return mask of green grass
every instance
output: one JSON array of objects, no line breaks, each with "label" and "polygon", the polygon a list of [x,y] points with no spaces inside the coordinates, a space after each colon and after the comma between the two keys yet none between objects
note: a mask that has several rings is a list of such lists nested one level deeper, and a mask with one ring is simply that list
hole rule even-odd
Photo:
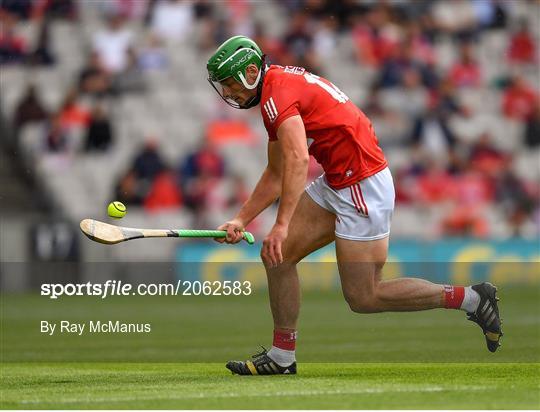
[{"label": "green grass", "polygon": [[[503,346],[496,354],[488,352],[479,328],[466,320],[463,312],[442,310],[413,313],[358,315],[349,311],[339,292],[305,293],[298,346],[299,376],[251,377],[232,376],[223,366],[227,359],[245,358],[257,350],[257,344],[270,344],[271,322],[265,294],[234,298],[203,297],[98,299],[92,298],[67,298],[54,301],[35,295],[2,295],[0,344],[2,361],[0,402],[2,408],[92,408],[96,409],[151,408],[234,408],[244,409],[377,408],[421,409],[428,408],[540,408],[540,290],[536,287],[503,287],[500,292],[505,331]],[[39,331],[39,320],[57,321],[63,319],[78,321],[118,319],[125,322],[152,322],[152,333],[124,335],[43,336]]]},{"label": "green grass", "polygon": [[221,408],[238,409],[379,409],[383,408],[416,409],[429,408],[460,409],[540,408],[539,375],[540,365],[511,364],[302,364],[299,376],[247,377],[233,376],[225,373],[221,364],[94,364],[24,364],[10,365],[3,373],[2,408],[52,408],[71,409],[79,408],[188,409],[196,408],[207,409]]}]

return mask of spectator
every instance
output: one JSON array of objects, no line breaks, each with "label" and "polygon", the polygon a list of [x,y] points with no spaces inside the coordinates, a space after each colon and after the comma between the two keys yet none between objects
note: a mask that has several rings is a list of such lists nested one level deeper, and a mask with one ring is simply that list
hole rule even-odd
[{"label": "spectator", "polygon": [[184,191],[186,195],[186,204],[192,208],[196,208],[205,203],[206,193],[224,176],[225,168],[225,163],[223,158],[209,141],[206,138],[202,145],[193,153],[187,156],[180,170],[180,174],[183,178]]},{"label": "spectator", "polygon": [[112,73],[117,73],[125,70],[129,62],[129,57],[128,52],[133,44],[133,33],[129,30],[124,28],[124,18],[117,14],[108,17],[108,21],[106,29],[97,33],[94,37],[93,42],[93,49],[98,55],[101,62],[106,70]]},{"label": "spectator", "polygon": [[475,35],[478,28],[477,16],[471,1],[467,0],[454,0],[449,2],[434,2],[432,8],[432,16],[436,26],[440,32],[454,36],[455,38],[463,40],[470,39]]},{"label": "spectator", "polygon": [[12,18],[27,20],[31,16],[33,0],[2,0],[0,3],[0,14],[10,14]]},{"label": "spectator", "polygon": [[516,175],[511,168],[511,164],[509,161],[506,166],[501,172],[496,184],[496,198],[497,204],[503,208],[506,217],[514,236],[519,236],[523,225],[535,209],[535,201],[527,189],[526,185]]},{"label": "spectator", "polygon": [[15,33],[15,29],[16,19],[14,15],[7,13],[0,13],[0,22],[3,26],[0,32],[0,65],[5,64],[20,63],[25,60],[27,52],[27,45],[25,39]]},{"label": "spectator", "polygon": [[[154,188],[154,182],[159,175],[166,170],[165,164],[158,152],[158,144],[154,139],[149,138],[135,158],[131,167],[126,174],[122,176],[116,187],[116,195],[119,200],[127,204],[136,205],[143,205],[150,192],[154,190],[152,199],[163,196],[162,188],[168,185],[167,179],[162,179],[158,186]],[[153,200],[149,200],[150,204],[153,205]]]},{"label": "spectator", "polygon": [[115,198],[127,205],[131,205],[136,206],[143,204],[145,194],[143,185],[141,185],[138,179],[134,170],[130,169],[124,176],[122,176],[115,189]]},{"label": "spectator", "polygon": [[429,99],[428,91],[422,87],[422,80],[419,72],[413,69],[408,69],[403,75],[403,88],[399,90],[404,99],[402,109],[404,112],[410,116],[417,116],[425,112]]},{"label": "spectator", "polygon": [[395,188],[395,202],[402,205],[407,204],[412,204],[415,200],[415,198],[418,192],[417,181],[417,177],[412,174],[412,170],[407,170],[404,169],[393,172],[393,176]]},{"label": "spectator", "polygon": [[112,79],[112,91],[117,94],[128,93],[139,93],[145,91],[146,85],[144,74],[138,64],[137,57],[133,49],[128,49],[127,54],[127,62],[126,66],[122,71],[115,74]]},{"label": "spectator", "polygon": [[313,49],[318,58],[323,59],[329,59],[333,56],[337,42],[336,35],[337,27],[337,20],[332,16],[327,16],[319,21],[313,39]]},{"label": "spectator", "polygon": [[456,205],[450,214],[443,218],[442,225],[442,235],[452,237],[465,237],[486,238],[489,234],[489,225],[482,212],[474,208],[463,208]]},{"label": "spectator", "polygon": [[[337,23],[337,30],[341,32],[345,31],[352,24],[353,17],[366,13],[369,8],[365,3],[367,2],[344,1],[312,0],[306,0],[304,7],[305,10],[310,13],[311,17],[317,20],[322,20],[329,16]],[[295,2],[286,2],[287,4],[293,5]]]},{"label": "spectator", "polygon": [[507,163],[507,156],[492,145],[490,136],[485,132],[472,147],[469,157],[469,163],[474,169],[488,176],[494,176],[498,170],[499,170]]},{"label": "spectator", "polygon": [[375,7],[362,16],[355,17],[356,21],[352,30],[352,38],[356,47],[356,53],[359,63],[375,67],[379,67],[386,61],[396,54],[396,49],[399,45],[395,30],[389,26],[388,19],[388,15],[386,9],[382,7]]},{"label": "spectator", "polygon": [[47,19],[54,18],[59,18],[74,21],[77,19],[77,3],[73,0],[34,0],[34,6],[32,12],[32,17],[35,19],[40,19],[44,17]]},{"label": "spectator", "polygon": [[153,16],[151,24],[151,29],[153,33],[162,39],[170,41],[182,41],[191,31],[194,18],[194,13],[192,1],[170,0],[164,0],[157,3],[153,11]]},{"label": "spectator", "polygon": [[150,0],[107,0],[100,3],[99,5],[102,12],[105,16],[115,15],[119,15],[128,20],[138,20],[144,18],[149,6]]},{"label": "spectator", "polygon": [[421,175],[417,179],[415,191],[414,200],[420,204],[432,204],[445,202],[451,200],[455,194],[455,183],[453,178],[440,163],[439,165],[436,160],[432,160],[428,166],[427,170]]},{"label": "spectator", "polygon": [[86,128],[90,121],[90,114],[83,106],[78,103],[78,93],[76,89],[72,89],[67,93],[59,113],[59,120],[63,128],[68,129]]},{"label": "spectator", "polygon": [[460,48],[460,59],[450,68],[449,77],[454,86],[459,88],[464,87],[479,87],[482,80],[482,75],[480,66],[473,56],[473,48],[471,42],[463,42]]},{"label": "spectator", "polygon": [[212,15],[213,9],[214,4],[209,0],[197,0],[194,5],[194,13],[196,20],[210,19]]},{"label": "spectator", "polygon": [[251,10],[251,1],[245,0],[226,0],[226,18],[230,28],[230,31],[234,33],[242,33],[247,36],[252,37],[254,30],[254,25]]},{"label": "spectator", "polygon": [[49,18],[45,18],[42,22],[36,47],[28,56],[28,63],[32,65],[39,65],[50,66],[56,63],[56,58],[50,47],[50,22]]},{"label": "spectator", "polygon": [[459,115],[464,117],[468,117],[472,114],[470,109],[467,106],[460,104],[456,93],[456,89],[450,79],[444,79],[433,92],[431,104],[438,113],[439,116],[447,120],[449,119],[451,115]]},{"label": "spectator", "polygon": [[260,23],[256,23],[254,27],[254,35],[253,39],[260,47],[265,53],[269,62],[284,62],[286,52],[286,48],[284,44],[280,40],[266,35],[264,29],[264,25]]},{"label": "spectator", "polygon": [[285,35],[283,41],[287,48],[288,56],[285,56],[286,60],[283,64],[288,65],[305,67],[309,71],[316,73],[320,71],[318,69],[319,64],[312,48],[313,42],[313,37],[308,26],[309,24],[308,15],[303,12],[298,12],[293,15],[289,25],[289,29]]},{"label": "spectator", "polygon": [[211,145],[206,139],[197,151],[188,156],[182,168],[182,176],[187,179],[193,178],[205,174],[214,177],[222,177],[224,174],[225,164],[223,159],[212,144]]},{"label": "spectator", "polygon": [[455,147],[457,139],[449,126],[446,118],[438,111],[434,107],[423,116],[418,117],[415,121],[410,136],[410,140],[414,145],[418,145],[423,148],[426,152],[440,160],[447,160],[449,150]]},{"label": "spectator", "polygon": [[509,86],[506,89],[503,96],[503,112],[507,118],[522,121],[527,121],[532,117],[536,106],[539,104],[537,92],[532,87],[528,85],[523,77],[518,75],[511,79]]},{"label": "spectator", "polygon": [[227,118],[221,119],[221,118],[210,122],[207,127],[206,134],[207,145],[214,146],[222,145],[233,142],[240,143],[247,145],[252,145],[256,142],[257,138],[255,131],[251,128],[249,124],[241,119]]},{"label": "spectator", "polygon": [[165,166],[158,152],[158,142],[150,138],[145,144],[141,152],[136,157],[134,161],[133,168],[135,174],[138,179],[153,180],[158,174],[164,170]]},{"label": "spectator", "polygon": [[51,121],[47,131],[46,138],[46,147],[48,151],[53,152],[63,152],[67,150],[68,146],[68,133],[65,127],[63,126],[61,116],[59,115],[54,115],[51,119]]},{"label": "spectator", "polygon": [[526,19],[523,19],[520,23],[518,31],[513,34],[510,40],[507,52],[508,57],[511,63],[526,64],[533,64],[537,61],[536,57],[537,49],[533,35],[530,31],[528,23]]},{"label": "spectator", "polygon": [[478,24],[481,29],[493,27],[497,20],[499,11],[497,7],[496,0],[476,0],[471,2],[471,5],[474,11]]},{"label": "spectator", "polygon": [[387,58],[384,62],[380,71],[377,86],[382,88],[393,87],[398,87],[403,85],[403,75],[409,70],[415,70],[420,74],[424,87],[431,88],[435,86],[437,82],[437,76],[431,67],[415,59],[413,47],[411,43],[401,43],[398,47],[394,48]]},{"label": "spectator", "polygon": [[468,208],[472,209],[477,207],[482,208],[494,199],[494,189],[488,176],[484,175],[480,170],[471,169],[458,176],[454,176],[454,200],[458,203],[461,208]]},{"label": "spectator", "polygon": [[15,109],[14,119],[13,123],[16,130],[18,130],[26,124],[26,123],[42,121],[48,119],[48,114],[41,101],[37,93],[35,85],[30,84],[27,88],[25,93]]},{"label": "spectator", "polygon": [[147,39],[146,44],[138,53],[138,67],[143,71],[155,71],[166,70],[169,66],[169,59],[165,49],[160,38],[154,34],[150,34]]},{"label": "spectator", "polygon": [[97,96],[101,96],[109,92],[111,87],[111,79],[104,67],[97,52],[91,52],[85,67],[81,71],[79,75],[79,91],[84,94],[89,94]]},{"label": "spectator", "polygon": [[[422,84],[420,74],[415,68],[407,68],[402,75],[402,86],[400,87],[385,89],[381,91],[381,96],[384,102],[384,107],[391,110],[400,115],[405,115],[412,119],[423,116],[428,106],[429,98],[429,93]],[[371,107],[368,109],[376,109],[376,107]]]},{"label": "spectator", "polygon": [[153,181],[149,191],[145,198],[143,203],[146,210],[153,213],[178,208],[182,205],[182,197],[173,174],[170,171],[164,170],[157,175]]},{"label": "spectator", "polygon": [[406,26],[406,30],[404,44],[410,45],[413,59],[427,65],[434,65],[436,62],[436,57],[434,48],[432,42],[423,29],[421,23],[415,20],[411,20]]},{"label": "spectator", "polygon": [[213,199],[214,203],[218,197],[219,199],[219,203],[224,203],[223,197],[216,196],[216,193],[222,180],[203,171],[203,173],[197,177],[189,180],[185,184],[186,206],[190,207],[196,214],[202,216],[208,209],[211,205],[209,199]]},{"label": "spectator", "polygon": [[527,147],[532,148],[536,148],[540,146],[540,104],[537,103],[533,112],[533,114],[528,120],[526,124],[525,132],[524,141]]},{"label": "spectator", "polygon": [[104,108],[101,104],[96,104],[93,109],[89,126],[87,130],[86,137],[85,149],[87,152],[96,151],[106,151],[110,146],[113,139],[110,121]]}]

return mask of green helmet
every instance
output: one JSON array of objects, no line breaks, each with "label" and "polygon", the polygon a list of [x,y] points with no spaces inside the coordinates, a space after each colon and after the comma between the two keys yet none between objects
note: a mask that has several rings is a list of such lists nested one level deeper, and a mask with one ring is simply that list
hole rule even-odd
[{"label": "green helmet", "polygon": [[[207,63],[208,79],[210,83],[222,98],[229,104],[234,107],[241,108],[238,104],[225,98],[216,85],[220,82],[228,78],[232,77],[247,89],[251,90],[257,88],[261,82],[262,68],[264,64],[264,56],[260,48],[254,41],[247,37],[239,35],[232,37],[219,46],[215,53],[210,57]],[[255,64],[259,70],[259,73],[256,80],[252,85],[248,84],[245,77],[246,69],[251,64]],[[258,103],[258,98],[256,102],[250,102],[249,107],[252,107]]]}]

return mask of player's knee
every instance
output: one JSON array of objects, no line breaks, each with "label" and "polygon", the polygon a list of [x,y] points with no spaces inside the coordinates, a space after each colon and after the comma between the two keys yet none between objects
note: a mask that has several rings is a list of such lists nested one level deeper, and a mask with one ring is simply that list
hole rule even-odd
[{"label": "player's knee", "polygon": [[301,261],[304,256],[301,255],[298,250],[293,249],[295,248],[290,248],[285,246],[282,250],[283,256],[283,262],[290,265],[295,265]]},{"label": "player's knee", "polygon": [[[293,266],[300,262],[302,258],[302,257],[297,255],[285,253],[283,253],[283,261],[282,266]],[[263,261],[264,261],[266,257],[261,250],[260,256]]]},{"label": "player's knee", "polygon": [[361,313],[366,314],[371,313],[375,313],[379,311],[375,305],[372,302],[368,301],[350,301],[348,303],[351,310],[356,313]]},{"label": "player's knee", "polygon": [[374,298],[371,294],[361,293],[363,294],[346,294],[345,299],[349,306],[352,311],[356,313],[373,313],[379,311],[377,307],[376,302]]}]

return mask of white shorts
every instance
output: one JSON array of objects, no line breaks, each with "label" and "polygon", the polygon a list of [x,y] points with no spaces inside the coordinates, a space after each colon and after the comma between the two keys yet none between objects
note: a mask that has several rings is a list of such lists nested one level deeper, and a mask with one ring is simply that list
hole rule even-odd
[{"label": "white shorts", "polygon": [[393,181],[390,170],[387,168],[351,186],[339,190],[333,189],[328,185],[324,174],[306,187],[306,192],[320,206],[336,215],[336,222],[335,233],[336,237],[350,240],[367,241],[380,239],[389,236],[391,222],[394,206],[395,195]]}]

